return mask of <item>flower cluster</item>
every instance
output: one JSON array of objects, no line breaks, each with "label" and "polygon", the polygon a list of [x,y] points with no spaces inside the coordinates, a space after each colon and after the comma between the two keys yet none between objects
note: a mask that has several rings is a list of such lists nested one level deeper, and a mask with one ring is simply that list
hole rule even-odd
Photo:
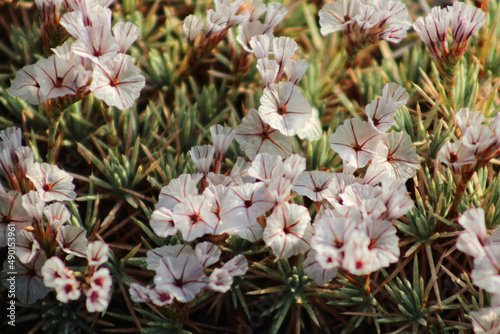
[{"label": "flower cluster", "polygon": [[458,221],[464,230],[460,234],[456,242],[456,248],[474,258],[474,268],[471,275],[473,283],[479,287],[492,294],[491,302],[491,306],[470,314],[472,321],[475,333],[496,333],[500,332],[500,229],[496,228],[489,235],[486,228],[485,215],[483,208],[474,208],[466,211],[459,217]]},{"label": "flower cluster", "polygon": [[[6,246],[6,232],[8,227],[13,226],[16,233],[16,262],[14,271],[11,263],[5,262],[2,276],[4,285],[7,272],[17,272],[16,279],[17,296],[22,302],[31,303],[46,296],[54,287],[58,300],[65,303],[80,298],[80,285],[87,295],[87,308],[89,312],[104,311],[107,307],[112,280],[108,268],[95,269],[107,261],[108,246],[99,241],[94,243],[88,243],[85,229],[71,222],[71,213],[63,202],[72,201],[77,197],[74,191],[73,177],[56,166],[45,163],[35,162],[32,150],[26,146],[22,146],[22,134],[19,128],[8,128],[0,132],[0,136],[3,140],[0,144],[0,174],[6,179],[8,186],[7,190],[0,185],[0,227],[2,232],[0,236],[0,246]],[[88,267],[83,276],[76,277],[74,272],[66,268],[59,256],[67,256],[88,259]],[[80,284],[80,280],[87,285]]]},{"label": "flower cluster", "polygon": [[[414,206],[407,193],[403,182],[414,176],[419,166],[419,158],[408,134],[401,132],[386,133],[395,123],[394,119],[397,109],[405,105],[408,95],[402,86],[391,83],[384,87],[382,97],[376,99],[366,106],[365,111],[369,121],[354,119],[346,120],[330,138],[330,144],[333,150],[339,154],[344,163],[344,173],[304,172],[298,179],[293,189],[298,193],[308,197],[319,204],[324,203],[316,216],[311,243],[311,250],[305,262],[305,272],[317,282],[321,284],[326,283],[337,274],[338,268],[342,268],[355,275],[366,275],[399,260],[398,238],[395,227],[392,223],[408,212]],[[368,165],[363,179],[351,175],[356,171]]]},{"label": "flower cluster", "polygon": [[[265,86],[258,110],[251,108],[236,131],[236,139],[249,158],[253,160],[258,153],[267,153],[273,155],[287,156],[291,153],[292,137],[297,134],[301,139],[316,140],[321,137],[322,131],[318,111],[310,106],[309,102],[302,94],[298,84],[308,67],[307,59],[297,60],[292,59],[293,55],[299,48],[296,42],[292,39],[287,37],[270,38],[266,34],[253,36],[249,43],[251,50],[257,59],[257,68]],[[274,59],[270,59],[271,53]]]},{"label": "flower cluster", "polygon": [[[233,2],[230,0],[214,0],[215,4],[215,10],[211,9],[207,10],[207,18],[205,24],[200,17],[192,14],[186,17],[183,25],[183,29],[189,43],[191,53],[186,58],[181,71],[185,70],[185,67],[192,66],[197,58],[202,58],[225,38],[230,28],[238,25],[238,31],[237,40],[243,47],[245,51],[242,58],[242,67],[247,70],[251,59],[245,52],[251,52],[249,44],[252,37],[259,35],[265,35],[272,39],[274,29],[281,21],[287,12],[281,3],[275,2],[271,2],[268,4],[263,4],[261,0],[237,0]],[[261,16],[267,12],[263,24],[260,20]]]},{"label": "flower cluster", "polygon": [[348,119],[330,136],[329,141],[331,147],[344,161],[344,172],[353,171],[366,166],[370,162],[365,175],[365,181],[370,184],[376,184],[385,179],[394,179],[404,182],[415,175],[419,165],[419,158],[408,134],[404,132],[387,132],[395,123],[396,110],[405,105],[409,95],[404,88],[394,83],[389,83],[383,87],[382,97],[376,99],[366,106],[365,111],[368,121],[363,121],[356,119]]},{"label": "flower cluster", "polygon": [[447,84],[453,85],[457,66],[465,51],[469,40],[483,25],[486,21],[486,14],[481,9],[472,7],[464,3],[456,2],[446,8],[434,7],[427,16],[418,18],[413,27],[430,51],[443,80]]},{"label": "flower cluster", "polygon": [[[123,110],[131,107],[145,84],[145,78],[141,74],[139,68],[135,66],[131,57],[125,53],[139,36],[139,29],[131,23],[119,23],[111,25],[112,13],[108,7],[111,2],[92,0],[81,1],[71,0],[67,2],[67,12],[60,18],[60,24],[75,39],[51,50],[55,53],[46,59],[41,59],[33,65],[28,65],[19,70],[9,90],[12,95],[17,96],[35,105],[44,104],[49,110],[51,105],[68,105],[83,98],[91,92],[108,105]],[[41,11],[46,9],[49,1],[36,1]],[[53,8],[58,13],[60,5]]]},{"label": "flower cluster", "polygon": [[[88,244],[83,230],[76,237],[75,234],[79,231],[73,230],[71,235],[65,235],[73,239],[65,239],[70,243],[70,248],[63,249],[68,253],[79,256],[86,255],[88,265],[84,273],[76,272],[67,268],[62,260],[56,256],[49,258],[45,263],[41,269],[44,285],[49,288],[53,288],[56,292],[56,299],[63,303],[67,303],[71,300],[79,300],[82,290],[86,296],[86,305],[88,312],[104,312],[108,306],[113,282],[108,268],[97,268],[108,261],[108,257],[109,247],[101,241],[96,241]],[[77,244],[80,251],[75,251]],[[80,252],[85,250],[85,255]],[[63,245],[69,246],[67,242]]]},{"label": "flower cluster", "polygon": [[[237,255],[220,267],[210,268],[220,260],[221,250],[211,242],[203,242],[196,245],[195,249],[188,245],[165,246],[148,251],[147,256],[147,268],[156,272],[154,279],[154,288],[149,288],[137,283],[132,283],[130,287],[130,293],[133,301],[151,303],[158,306],[164,306],[170,304],[175,300],[183,303],[187,303],[193,300],[197,294],[206,289],[223,293],[228,291],[232,286],[234,277],[244,275],[248,268],[248,263],[243,255]],[[211,272],[208,277],[204,271]]]},{"label": "flower cluster", "polygon": [[362,179],[340,173],[330,179],[328,186],[320,192],[322,197],[330,206],[326,206],[317,214],[313,229],[314,233],[311,244],[313,248],[305,262],[305,272],[319,284],[324,284],[337,275],[337,271],[340,267],[354,275],[367,275],[391,264],[398,261],[400,253],[398,244],[399,240],[393,222],[406,214],[413,206],[413,202],[406,193],[406,188],[403,183],[388,178],[378,186],[367,185]]},{"label": "flower cluster", "polygon": [[338,0],[332,3],[327,3],[319,12],[321,30],[321,34],[325,36],[331,33],[339,31],[343,31],[346,41],[346,50],[349,58],[348,63],[349,66],[359,50],[369,45],[376,43],[381,40],[385,40],[394,43],[399,43],[402,39],[406,37],[407,31],[411,25],[411,20],[406,7],[401,1],[375,1],[371,0],[367,1],[353,0]]},{"label": "flower cluster", "polygon": [[472,111],[466,108],[462,108],[455,115],[456,122],[461,133],[461,139],[447,142],[442,146],[438,154],[438,159],[442,161],[451,171],[456,185],[458,194],[463,194],[467,183],[472,177],[475,171],[484,166],[492,159],[500,153],[500,116],[498,116],[488,125],[484,124],[487,120],[481,111]]}]

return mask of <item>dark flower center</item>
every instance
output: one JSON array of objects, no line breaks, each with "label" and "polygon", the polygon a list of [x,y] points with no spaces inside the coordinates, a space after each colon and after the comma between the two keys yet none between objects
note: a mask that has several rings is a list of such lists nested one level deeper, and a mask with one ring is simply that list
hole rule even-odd
[{"label": "dark flower center", "polygon": [[201,220],[199,215],[198,214],[194,214],[190,216],[190,218],[192,222],[192,224],[196,224],[197,222]]},{"label": "dark flower center", "polygon": [[62,77],[58,77],[56,78],[55,87],[62,87],[63,85],[63,79]]},{"label": "dark flower center", "polygon": [[362,147],[358,144],[357,143],[352,147],[353,149],[353,150],[357,152],[362,150]]},{"label": "dark flower center", "polygon": [[50,191],[52,189],[53,185],[49,183],[45,184],[44,184],[42,188],[45,192]]},{"label": "dark flower center", "polygon": [[283,114],[287,113],[287,109],[286,105],[282,105],[284,106],[279,107],[278,112],[279,115],[285,115]]},{"label": "dark flower center", "polygon": [[451,163],[455,163],[458,162],[458,158],[457,154],[454,153],[450,153],[450,161]]},{"label": "dark flower center", "polygon": [[248,208],[251,206],[252,206],[252,201],[250,200],[246,200],[244,203],[245,207]]}]

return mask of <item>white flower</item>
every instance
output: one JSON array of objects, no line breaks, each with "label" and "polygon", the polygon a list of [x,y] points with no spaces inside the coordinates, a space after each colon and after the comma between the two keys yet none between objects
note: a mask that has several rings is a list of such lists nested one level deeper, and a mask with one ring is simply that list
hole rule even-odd
[{"label": "white flower", "polygon": [[33,167],[27,172],[26,177],[32,182],[42,198],[45,202],[56,201],[73,201],[76,197],[76,193],[73,191],[75,187],[73,183],[73,177],[56,166],[45,163],[35,163]]},{"label": "white flower", "polygon": [[77,64],[74,60],[70,60],[56,55],[52,55],[47,59],[40,59],[35,65],[36,76],[40,85],[42,94],[48,98],[54,98],[69,95],[76,94],[77,90],[75,80],[78,74],[78,69]]},{"label": "white flower", "polygon": [[454,2],[452,7],[448,6],[447,10],[451,13],[450,18],[450,26],[452,33],[452,45],[449,49],[457,55],[464,53],[469,39],[474,34],[486,23],[487,15],[481,9],[470,6],[464,3]]},{"label": "white flower", "polygon": [[114,37],[119,46],[119,52],[124,53],[129,49],[131,45],[135,42],[140,35],[140,31],[138,27],[134,24],[130,22],[119,22],[114,25],[112,29]]},{"label": "white flower", "polygon": [[319,12],[319,23],[321,28],[320,31],[323,36],[325,36],[331,33],[338,31],[343,31],[352,18],[359,14],[360,10],[360,2],[357,0],[337,0],[336,2],[330,3],[325,4],[323,8]]},{"label": "white flower", "polygon": [[[45,286],[42,275],[41,270],[47,258],[44,252],[39,252],[31,262],[27,264],[19,262],[16,258],[14,266],[15,265],[14,271],[10,266],[11,264],[7,261],[4,262],[3,269],[0,275],[3,287],[9,287],[12,282],[11,280],[7,281],[15,275],[14,284],[15,284],[16,298],[21,302],[31,304],[40,299],[46,296],[52,289]],[[13,272],[17,273],[14,275],[11,273]]]},{"label": "white flower", "polygon": [[172,304],[174,300],[173,295],[170,293],[168,285],[158,285],[153,289],[149,290],[149,295],[151,302],[157,306],[161,307],[167,305]]},{"label": "white flower", "polygon": [[[444,56],[461,57],[465,51],[469,38],[479,30],[486,21],[486,14],[481,10],[462,3],[454,3],[453,6],[449,6],[445,8],[434,7],[429,15],[418,18],[413,26],[415,30],[434,56],[440,58]],[[451,29],[451,37],[452,43],[450,47],[448,44],[448,29]]]},{"label": "white flower", "polygon": [[300,175],[295,182],[293,189],[295,191],[300,195],[309,197],[312,201],[319,202],[323,200],[321,193],[328,188],[330,181],[332,180],[333,174],[328,172],[320,171],[311,171],[309,172],[305,172]]},{"label": "white flower", "polygon": [[234,257],[223,266],[223,269],[227,270],[229,274],[233,277],[240,276],[244,275],[247,272],[248,268],[248,262],[244,255],[240,254]]},{"label": "white flower", "polygon": [[95,288],[89,288],[85,293],[87,297],[86,300],[86,308],[89,313],[100,312],[105,312],[108,306],[110,298],[109,292],[103,289]]},{"label": "white flower", "polygon": [[219,292],[224,293],[230,290],[233,282],[233,278],[227,270],[223,268],[215,268],[211,274],[208,279],[208,284],[207,288]]},{"label": "white flower", "polygon": [[256,67],[262,79],[262,83],[263,83],[265,87],[268,87],[276,81],[280,68],[278,64],[275,60],[271,60],[266,58],[262,59],[258,59]]},{"label": "white flower", "polygon": [[381,218],[385,220],[392,221],[398,219],[410,211],[414,207],[413,200],[408,196],[405,184],[397,180],[391,179],[384,179],[381,183],[382,191],[378,197],[383,202],[387,209],[385,213]]},{"label": "white flower", "polygon": [[[212,172],[209,172],[206,177],[206,179],[209,185],[210,186],[214,187],[219,186],[228,187],[236,185],[235,181],[232,177],[221,174],[216,174]],[[208,188],[208,186],[205,190],[205,192]]]},{"label": "white flower", "polygon": [[256,155],[247,171],[247,174],[252,177],[263,182],[263,183],[267,185],[278,178],[282,177],[284,172],[284,167],[283,162],[281,156],[276,156],[266,153],[260,153]]},{"label": "white flower", "polygon": [[417,170],[420,168],[419,157],[414,146],[411,141],[411,137],[405,132],[397,132],[393,131],[386,134],[381,134],[382,139],[379,143],[376,149],[376,155],[372,160],[372,162],[367,171],[365,177],[365,181],[371,184],[375,184],[386,178],[392,178],[404,182],[408,179],[416,175]]},{"label": "white flower", "polygon": [[463,212],[461,216],[458,219],[459,224],[464,228],[457,239],[456,244],[457,249],[475,258],[478,258],[484,255],[484,246],[488,241],[488,235],[486,229],[484,208],[474,208]]},{"label": "white flower", "polygon": [[202,20],[197,16],[191,14],[185,18],[183,26],[184,33],[190,43],[193,43],[196,37],[203,29],[204,24]]},{"label": "white flower", "polygon": [[284,177],[288,179],[293,184],[297,178],[305,171],[306,167],[306,159],[298,154],[291,154],[284,160],[283,167],[283,173]]},{"label": "white flower", "polygon": [[150,225],[154,232],[159,236],[164,238],[176,234],[178,230],[174,223],[172,215],[172,210],[165,207],[160,207],[152,212],[150,221]]},{"label": "white flower", "polygon": [[342,200],[342,205],[348,206],[352,206],[360,208],[362,204],[363,200],[369,200],[374,198],[380,195],[381,191],[381,187],[374,187],[366,184],[362,184],[354,183],[346,187],[344,192],[339,196]]},{"label": "white flower", "polygon": [[259,19],[261,15],[265,13],[267,9],[266,5],[262,3],[262,0],[247,0],[246,4],[250,13],[250,17],[249,20],[251,21],[255,21]]},{"label": "white flower", "polygon": [[62,226],[58,231],[56,239],[59,245],[66,253],[74,255],[80,257],[86,257],[86,254],[88,241],[86,237],[86,229],[80,226],[74,226],[68,225],[66,226]]},{"label": "white flower", "polygon": [[206,282],[207,278],[203,271],[203,266],[196,261],[196,257],[188,254],[181,254],[177,257],[166,257],[161,260],[159,266],[156,270],[156,274],[154,281],[157,287],[164,285],[166,289],[176,300],[185,303],[194,299],[196,295],[208,284]]},{"label": "white flower", "polygon": [[342,266],[351,273],[355,275],[366,275],[372,273],[371,266],[372,266],[371,259],[371,253],[369,249],[370,239],[366,233],[357,229],[353,231],[345,245],[343,262]]},{"label": "white flower", "polygon": [[21,230],[16,237],[16,255],[19,260],[23,263],[30,263],[40,251],[41,248],[38,242],[34,237],[33,233],[25,230]]},{"label": "white flower", "polygon": [[215,0],[215,5],[216,11],[220,13],[228,18],[227,28],[237,25],[248,20],[250,16],[244,8],[246,8],[245,4],[246,0],[236,0],[233,2],[230,0]]},{"label": "white flower", "polygon": [[247,171],[250,165],[250,162],[246,162],[244,158],[238,156],[236,162],[231,170],[230,175],[236,185],[241,185],[245,183],[251,183],[255,182],[255,180],[249,176],[247,175]]},{"label": "white flower", "polygon": [[218,33],[225,29],[226,29],[229,18],[222,13],[209,9],[207,12],[207,16],[206,25],[204,31],[204,36],[207,40],[211,38],[209,37]]},{"label": "white flower", "polygon": [[336,129],[335,133],[330,136],[329,141],[331,147],[340,157],[351,165],[356,168],[362,168],[376,155],[375,151],[380,140],[380,134],[369,123],[356,119],[349,119]]},{"label": "white flower", "polygon": [[178,203],[184,200],[187,196],[192,195],[197,195],[198,191],[197,186],[204,174],[183,174],[169,182],[168,186],[163,187],[160,193],[158,202],[156,205],[156,210],[160,207],[165,207],[172,210]]},{"label": "white flower", "polygon": [[288,12],[284,6],[281,3],[277,2],[272,2],[268,4],[267,10],[267,14],[265,19],[265,23],[266,28],[271,30],[278,25]]},{"label": "white flower", "polygon": [[389,83],[384,86],[383,90],[382,97],[374,100],[365,107],[365,112],[368,118],[368,122],[376,128],[379,132],[383,133],[390,129],[395,123],[395,117],[397,109],[405,105],[409,97],[409,95],[403,87],[395,83]]},{"label": "white flower", "polygon": [[475,160],[475,157],[471,148],[465,145],[460,141],[452,142],[447,141],[441,148],[438,153],[437,158],[443,162],[446,166],[452,170],[453,174],[461,174],[461,171],[464,166],[473,164]]},{"label": "white flower", "polygon": [[351,175],[347,175],[342,173],[331,173],[331,178],[326,189],[321,192],[321,196],[325,199],[331,204],[337,203],[341,201],[340,194],[344,192],[347,186],[356,183],[361,183],[361,180]]},{"label": "white flower", "polygon": [[71,0],[67,2],[73,10],[65,13],[61,18],[60,23],[68,32],[71,35],[76,39],[84,38],[85,31],[85,27],[107,26],[110,30],[111,26],[112,14],[111,9],[98,6],[96,1],[85,1]]},{"label": "white flower", "polygon": [[317,109],[313,107],[312,110],[312,115],[305,126],[297,131],[297,135],[298,135],[300,139],[306,139],[310,141],[314,141],[320,139],[322,135],[322,128],[321,121],[319,117],[319,113]]},{"label": "white flower", "polygon": [[204,242],[196,245],[195,251],[196,257],[199,263],[203,265],[204,269],[215,263],[219,260],[221,254],[221,250],[215,245],[209,242]]},{"label": "white flower", "polygon": [[204,145],[202,146],[195,146],[191,148],[190,153],[193,161],[198,171],[206,175],[210,171],[210,167],[212,164],[214,153],[214,146],[210,145]]},{"label": "white flower", "polygon": [[54,256],[47,260],[46,260],[41,269],[41,273],[43,277],[43,282],[47,288],[55,288],[57,280],[62,279],[67,279],[71,277],[72,273],[69,269],[65,267],[65,265],[61,259],[56,256]]},{"label": "white flower", "polygon": [[285,202],[280,205],[275,207],[272,214],[267,219],[266,228],[264,229],[263,238],[265,242],[273,251],[276,257],[281,258],[288,258],[293,255],[297,255],[310,249],[310,243],[312,236],[312,228],[310,222],[311,218],[306,207],[291,203]]},{"label": "white flower", "polygon": [[370,41],[386,40],[392,43],[397,43],[407,36],[406,32],[411,26],[411,18],[408,13],[406,6],[402,1],[385,1],[372,1],[376,11],[379,15],[378,21],[368,34],[370,35],[369,38]]},{"label": "white flower", "polygon": [[359,228],[366,232],[370,240],[368,247],[371,257],[369,267],[371,273],[398,261],[400,253],[399,244],[399,239],[396,234],[397,230],[390,222],[382,220],[374,220],[370,221],[365,221]]},{"label": "white flower", "polygon": [[100,269],[94,272],[90,278],[90,284],[91,288],[104,290],[105,291],[109,293],[110,290],[113,282],[111,276],[110,272],[108,268],[100,268]]},{"label": "white flower", "polygon": [[307,59],[302,59],[298,60],[289,60],[286,64],[284,70],[284,71],[287,76],[288,82],[290,82],[296,85],[298,84],[298,83],[302,78],[304,74],[307,70],[309,65]]},{"label": "white flower", "polygon": [[99,240],[87,244],[88,245],[86,253],[88,262],[88,265],[92,267],[96,267],[105,263],[108,261],[109,246],[103,242]]},{"label": "white flower", "polygon": [[172,257],[177,257],[181,254],[187,254],[195,256],[195,252],[191,246],[180,244],[176,244],[178,245],[168,246],[168,245],[149,250],[147,253],[146,263],[147,261],[147,269],[155,270],[159,267],[160,261],[164,258],[171,256]]},{"label": "white flower", "polygon": [[296,41],[288,37],[279,37],[273,39],[273,52],[275,60],[283,71],[289,61],[293,55],[299,48]]},{"label": "white flower", "polygon": [[274,155],[288,156],[292,150],[291,146],[292,138],[285,136],[278,130],[265,123],[255,109],[250,109],[247,115],[243,118],[241,123],[236,130],[235,137],[241,148],[252,161],[258,153],[268,153]]},{"label": "white flower", "polygon": [[337,276],[338,270],[337,268],[331,269],[325,269],[320,265],[316,259],[316,253],[313,248],[308,254],[304,262],[304,273],[318,284],[321,285],[328,283],[331,279]]},{"label": "white flower", "polygon": [[500,333],[500,308],[488,307],[487,308],[483,308],[478,311],[471,311],[470,316],[472,320],[473,329],[475,334],[496,334]]},{"label": "white flower", "polygon": [[449,11],[444,8],[437,7],[433,7],[431,12],[425,17],[419,17],[413,25],[414,29],[429,49],[434,56],[441,57],[441,55],[446,55],[448,46],[447,39],[447,32],[451,19]]},{"label": "white flower", "polygon": [[11,155],[15,152],[22,147],[22,129],[15,127],[9,127],[0,131],[0,138],[3,140],[0,143],[0,147],[9,151]]},{"label": "white flower", "polygon": [[221,161],[225,154],[235,135],[235,129],[228,127],[224,127],[220,125],[213,125],[210,129],[216,159]]},{"label": "white flower", "polygon": [[94,69],[93,78],[90,88],[96,98],[100,99],[110,106],[114,106],[122,111],[131,107],[139,96],[142,89],[145,85],[145,77],[140,73],[140,69],[134,65],[131,56],[120,53],[105,63],[96,65]]},{"label": "white flower", "polygon": [[484,246],[484,255],[474,260],[474,268],[471,275],[474,284],[483,289],[491,293],[500,293],[500,244],[492,244]]},{"label": "white flower", "polygon": [[67,303],[71,300],[75,300],[79,299],[81,295],[80,284],[77,280],[73,273],[67,277],[60,278],[55,281],[55,289],[57,294],[56,299],[62,303]]},{"label": "white flower", "polygon": [[345,218],[338,218],[333,210],[325,209],[323,215],[314,223],[314,235],[311,241],[311,246],[316,254],[315,258],[322,268],[329,270],[340,267],[342,263],[344,246],[351,236],[355,228],[355,223],[353,220]]},{"label": "white flower", "polygon": [[175,226],[181,231],[183,239],[187,241],[192,241],[197,238],[209,233],[213,233],[220,219],[211,211],[209,206],[203,195],[193,195],[187,197],[180,203],[176,205],[173,211],[173,218]]},{"label": "white flower", "polygon": [[483,112],[479,111],[472,111],[467,108],[461,108],[455,113],[455,117],[457,124],[462,132],[465,132],[467,128],[475,126],[481,126],[485,119],[485,116]]},{"label": "white flower", "polygon": [[[203,195],[211,211],[219,220],[216,226],[214,227],[213,234],[219,235],[225,232],[229,228],[236,226],[234,221],[227,221],[221,213],[222,207],[226,205],[232,205],[226,201],[228,189],[226,186],[221,185],[213,186],[215,185],[210,185],[204,190]],[[232,181],[229,177],[228,179]]]},{"label": "white flower", "polygon": [[224,231],[231,235],[236,235],[243,239],[253,242],[262,239],[263,229],[263,227],[256,221],[248,225],[241,225],[241,223],[239,223],[240,225],[236,227],[225,230]]},{"label": "white flower", "polygon": [[491,146],[496,141],[496,137],[492,130],[485,126],[477,124],[468,127],[462,131],[462,137],[461,142],[471,150],[474,155],[479,155],[478,153]]},{"label": "white flower", "polygon": [[289,197],[292,190],[293,184],[289,179],[283,176],[280,176],[267,180],[267,182],[271,182],[267,186],[267,192],[270,198],[274,201],[275,205],[282,203],[288,200]]},{"label": "white flower", "polygon": [[57,202],[50,205],[46,206],[43,212],[51,229],[52,230],[56,231],[71,218],[71,214],[68,208],[62,203]]},{"label": "white flower", "polygon": [[26,211],[33,219],[37,227],[38,226],[42,226],[44,207],[45,209],[45,202],[41,199],[36,190],[30,190],[29,193],[23,195],[23,206]]},{"label": "white flower", "polygon": [[266,191],[266,186],[262,183],[256,183],[252,184],[246,184],[230,188],[227,195],[227,204],[222,207],[221,216],[225,216],[224,220],[233,220],[241,227],[248,227],[256,223],[257,218],[273,207],[274,204],[269,197]]},{"label": "white flower", "polygon": [[8,89],[9,93],[22,99],[25,100],[34,105],[39,105],[47,100],[46,96],[42,92],[39,78],[36,73],[36,65],[27,65],[17,72],[15,78],[12,82],[11,87]]},{"label": "white flower", "polygon": [[31,225],[32,221],[32,216],[23,208],[21,193],[14,191],[10,191],[7,193],[0,192],[0,247],[3,247],[7,245],[7,231],[9,224],[13,224],[16,231],[19,231],[26,227]]},{"label": "white flower", "polygon": [[312,115],[312,109],[307,100],[302,94],[299,88],[292,83],[286,82],[280,82],[265,89],[260,101],[260,106],[258,110],[261,119],[268,124],[277,129],[283,134],[288,136],[295,135],[299,129],[303,128]]},{"label": "white flower", "polygon": [[111,34],[111,30],[106,26],[96,26],[94,27],[86,27],[80,38],[71,44],[71,51],[75,54],[88,59],[97,64],[103,64],[112,59],[117,55],[120,50],[120,46],[113,35]]},{"label": "white flower", "polygon": [[263,34],[261,35],[254,36],[250,39],[249,44],[252,52],[253,52],[257,59],[267,59],[269,55],[270,49],[270,40],[268,35]]},{"label": "white flower", "polygon": [[135,282],[130,285],[129,292],[131,298],[133,302],[137,303],[144,302],[149,302],[150,300],[150,294],[151,290],[148,288],[138,283],[135,283]]}]

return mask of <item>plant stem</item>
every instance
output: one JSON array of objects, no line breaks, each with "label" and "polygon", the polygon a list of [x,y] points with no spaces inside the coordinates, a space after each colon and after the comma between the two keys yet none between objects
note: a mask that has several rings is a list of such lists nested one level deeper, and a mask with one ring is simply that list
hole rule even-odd
[{"label": "plant stem", "polygon": [[47,159],[48,163],[53,164],[55,164],[56,160],[56,147],[58,128],[59,124],[59,120],[51,120],[50,122],[49,120],[48,139],[48,144]]}]

